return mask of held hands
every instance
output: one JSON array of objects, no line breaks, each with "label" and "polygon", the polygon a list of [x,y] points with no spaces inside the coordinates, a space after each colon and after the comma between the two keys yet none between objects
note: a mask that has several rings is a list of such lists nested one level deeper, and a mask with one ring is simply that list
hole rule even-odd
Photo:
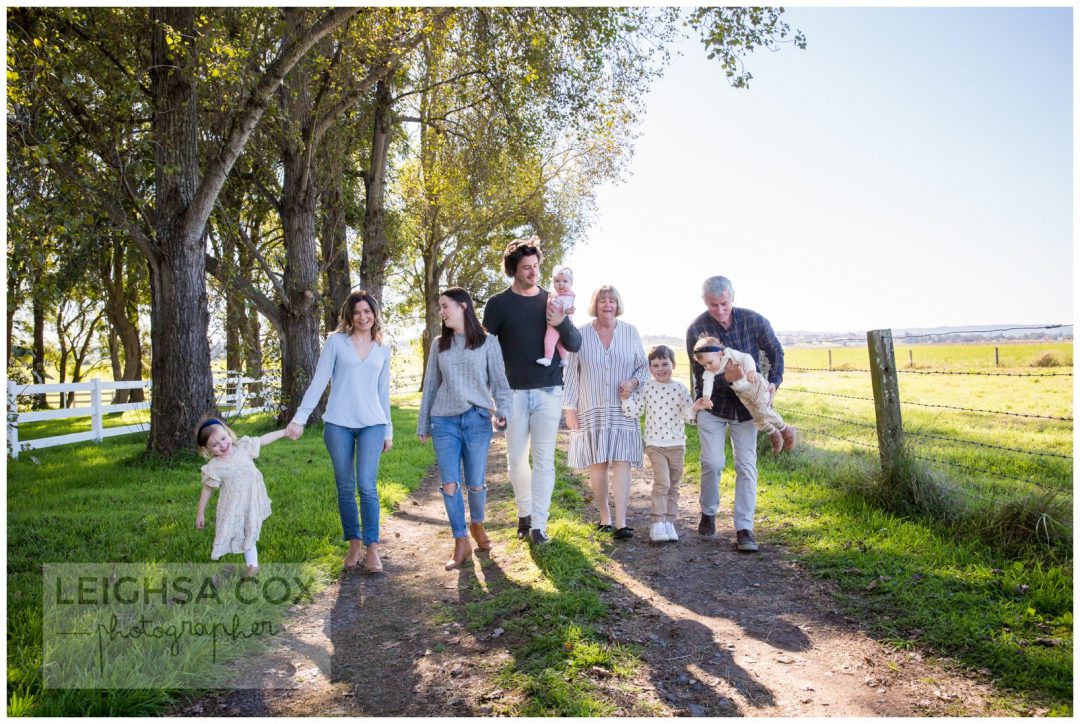
[{"label": "held hands", "polygon": [[507,420],[505,416],[500,417],[492,417],[493,429],[496,431],[500,431],[505,430],[507,424]]},{"label": "held hands", "polygon": [[565,408],[564,410],[567,426],[570,430],[575,431],[579,429],[579,424],[576,409]]},{"label": "held hands", "polygon": [[640,383],[636,378],[632,378],[621,383],[619,388],[620,392],[620,399],[625,400],[629,398],[632,393],[636,390]]},{"label": "held hands", "polygon": [[302,435],[304,431],[304,426],[291,421],[285,429],[285,436],[294,441],[299,439]]},{"label": "held hands", "polygon": [[702,410],[710,410],[714,407],[711,399],[704,397],[702,397],[697,399],[692,406],[692,410],[696,412]]}]

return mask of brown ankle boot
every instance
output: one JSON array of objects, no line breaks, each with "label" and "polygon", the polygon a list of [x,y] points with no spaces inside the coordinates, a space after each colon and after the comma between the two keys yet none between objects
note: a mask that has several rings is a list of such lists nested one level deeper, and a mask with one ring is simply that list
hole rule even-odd
[{"label": "brown ankle boot", "polygon": [[477,523],[469,523],[469,529],[476,544],[477,549],[481,551],[487,551],[491,550],[491,544],[490,539],[485,531],[483,522]]},{"label": "brown ankle boot", "polygon": [[783,450],[790,450],[795,446],[796,440],[796,431],[794,427],[788,424],[781,432],[784,444],[783,445]]},{"label": "brown ankle boot", "polygon": [[467,561],[471,559],[471,548],[467,536],[454,539],[455,544],[453,556],[445,565],[445,570],[453,570],[461,567]]},{"label": "brown ankle boot", "polygon": [[781,432],[774,429],[768,436],[770,439],[772,446],[772,451],[774,455],[778,454],[783,448],[784,441]]}]

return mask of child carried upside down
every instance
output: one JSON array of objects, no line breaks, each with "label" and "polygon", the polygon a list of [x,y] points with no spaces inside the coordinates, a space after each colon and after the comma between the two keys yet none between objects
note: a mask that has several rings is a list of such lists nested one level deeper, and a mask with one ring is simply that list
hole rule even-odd
[{"label": "child carried upside down", "polygon": [[729,383],[734,393],[751,414],[755,427],[769,436],[774,454],[794,448],[797,434],[794,427],[785,423],[781,417],[771,406],[767,381],[758,373],[755,361],[751,355],[725,346],[715,337],[703,337],[694,345],[694,359],[705,368],[702,379],[702,396],[707,410],[712,408],[711,397],[715,375],[724,373],[729,362],[743,372],[742,377]]}]

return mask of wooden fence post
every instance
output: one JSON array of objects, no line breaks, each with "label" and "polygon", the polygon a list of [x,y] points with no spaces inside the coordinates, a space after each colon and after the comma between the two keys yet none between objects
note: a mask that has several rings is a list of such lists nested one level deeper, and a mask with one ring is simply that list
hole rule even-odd
[{"label": "wooden fence post", "polygon": [[995,367],[1000,366],[999,359],[999,348],[995,346],[994,350],[995,360]]},{"label": "wooden fence post", "polygon": [[828,368],[831,372],[833,366],[832,363],[832,351],[830,348],[828,351]]},{"label": "wooden fence post", "polygon": [[871,375],[877,423],[878,440],[883,472],[890,475],[901,456],[903,445],[903,434],[897,376],[891,329],[867,331]]},{"label": "wooden fence post", "polygon": [[17,394],[16,383],[8,380],[7,389],[7,405],[8,409],[7,430],[9,450],[13,459],[18,459],[19,451],[18,428],[18,417]]}]

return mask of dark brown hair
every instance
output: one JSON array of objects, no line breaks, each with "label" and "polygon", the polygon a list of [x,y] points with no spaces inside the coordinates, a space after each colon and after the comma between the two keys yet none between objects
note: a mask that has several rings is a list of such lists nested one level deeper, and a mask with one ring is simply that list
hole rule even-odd
[{"label": "dark brown hair", "polygon": [[355,305],[361,301],[367,302],[373,313],[374,319],[371,331],[373,340],[379,344],[383,343],[380,309],[379,305],[375,298],[366,291],[358,290],[349,294],[342,304],[339,311],[339,324],[335,331],[350,335],[353,330],[352,317]]},{"label": "dark brown hair", "polygon": [[540,241],[538,236],[531,236],[526,238],[515,240],[508,244],[504,252],[503,259],[505,274],[511,277],[515,275],[519,262],[523,256],[537,255],[538,263],[542,263],[543,255],[540,249]]},{"label": "dark brown hair", "polygon": [[[476,313],[471,295],[465,289],[458,287],[452,287],[443,291],[439,296],[445,296],[456,302],[464,304],[464,331],[466,343],[466,349],[477,349],[484,345],[486,338],[486,333]],[[441,336],[439,342],[439,352],[450,349],[454,333],[443,321],[441,329]]]},{"label": "dark brown hair", "polygon": [[655,359],[667,358],[671,362],[673,369],[676,363],[673,350],[665,345],[661,344],[653,347],[648,354],[647,358],[650,362]]}]

